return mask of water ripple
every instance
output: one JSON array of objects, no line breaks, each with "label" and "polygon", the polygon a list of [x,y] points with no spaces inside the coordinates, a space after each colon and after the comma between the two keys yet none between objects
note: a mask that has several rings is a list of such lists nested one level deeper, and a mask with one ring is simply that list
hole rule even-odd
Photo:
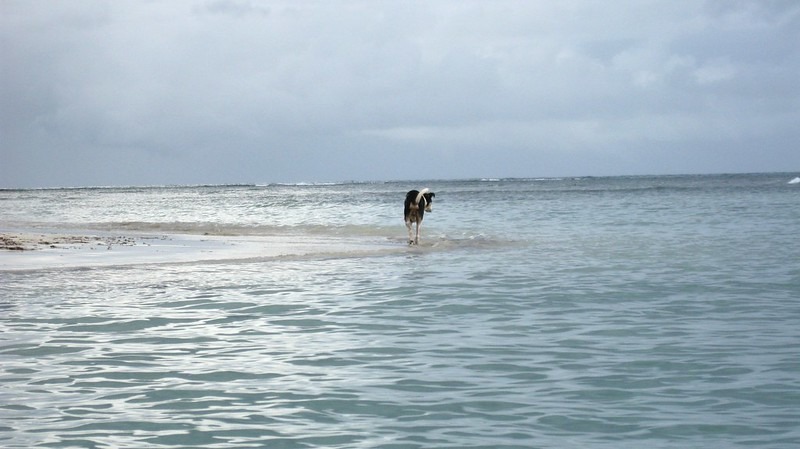
[{"label": "water ripple", "polygon": [[[494,198],[511,208],[503,232],[524,234],[527,244],[462,247],[448,252],[411,249],[378,257],[334,257],[0,273],[0,447],[185,448],[321,447],[332,448],[494,448],[743,447],[794,448],[800,446],[800,366],[797,362],[800,274],[797,265],[796,213],[756,201],[746,204],[713,191],[686,197],[662,190],[585,192],[578,186],[557,194],[552,191],[514,192]],[[468,184],[445,184],[471,195],[493,195]],[[447,226],[463,226],[457,218],[476,220],[456,211]]]}]

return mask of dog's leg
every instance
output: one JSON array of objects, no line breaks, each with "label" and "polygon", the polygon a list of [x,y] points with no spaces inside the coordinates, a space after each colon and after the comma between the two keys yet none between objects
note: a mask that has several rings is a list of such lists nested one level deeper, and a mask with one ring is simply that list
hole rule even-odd
[{"label": "dog's leg", "polygon": [[409,245],[411,245],[415,243],[413,236],[412,225],[412,224],[411,220],[407,219],[406,219],[405,223],[408,231],[409,240],[408,241]]},{"label": "dog's leg", "polygon": [[417,220],[416,229],[415,244],[419,244],[420,233],[420,229],[422,221],[423,220]]}]

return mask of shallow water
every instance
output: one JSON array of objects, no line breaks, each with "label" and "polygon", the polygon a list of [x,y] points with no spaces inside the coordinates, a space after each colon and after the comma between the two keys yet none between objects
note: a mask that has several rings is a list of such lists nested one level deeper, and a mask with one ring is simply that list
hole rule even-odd
[{"label": "shallow water", "polygon": [[[800,268],[797,237],[800,226],[800,192],[791,174],[756,175],[428,182],[437,195],[432,214],[426,216],[421,247],[404,248],[405,231],[397,206],[409,184],[393,183],[310,186],[231,186],[0,192],[1,204],[14,206],[0,227],[19,229],[119,229],[123,232],[289,233],[384,239],[390,251],[359,254],[0,272],[0,447],[344,447],[541,447],[754,447],[794,448],[800,444],[800,367],[797,348],[800,341]],[[126,203],[119,211],[108,205]]]}]

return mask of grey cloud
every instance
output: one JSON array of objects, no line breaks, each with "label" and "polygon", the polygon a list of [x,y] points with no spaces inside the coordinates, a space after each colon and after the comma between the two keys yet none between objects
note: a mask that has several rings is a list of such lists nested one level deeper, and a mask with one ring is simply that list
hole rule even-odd
[{"label": "grey cloud", "polygon": [[1,152],[6,163],[0,166],[0,187],[113,183],[249,182],[433,177],[522,176],[773,170],[800,170],[800,154],[789,148],[798,140],[795,77],[799,67],[800,8],[793,2],[661,1],[606,5],[590,2],[258,2],[225,0],[204,2],[82,2],[74,4],[43,2],[4,2],[0,23],[0,51],[3,62],[0,109]]}]

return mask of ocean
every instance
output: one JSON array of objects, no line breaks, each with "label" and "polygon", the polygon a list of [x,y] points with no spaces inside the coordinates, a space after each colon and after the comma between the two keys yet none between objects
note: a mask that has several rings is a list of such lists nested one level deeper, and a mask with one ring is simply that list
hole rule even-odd
[{"label": "ocean", "polygon": [[[800,446],[800,188],[794,173],[466,180],[278,185],[183,186],[0,190],[0,232],[118,236],[140,239],[210,239],[239,247],[277,237],[291,243],[325,240],[326,249],[308,251],[171,259],[169,244],[144,258],[130,259],[110,244],[102,254],[118,254],[97,264],[71,257],[70,248],[0,252],[7,268],[0,271],[0,448],[681,448],[796,448]],[[432,212],[425,215],[420,246],[409,247],[401,210],[405,191],[423,187],[436,193]],[[49,255],[67,263],[27,264],[26,257]]]}]

